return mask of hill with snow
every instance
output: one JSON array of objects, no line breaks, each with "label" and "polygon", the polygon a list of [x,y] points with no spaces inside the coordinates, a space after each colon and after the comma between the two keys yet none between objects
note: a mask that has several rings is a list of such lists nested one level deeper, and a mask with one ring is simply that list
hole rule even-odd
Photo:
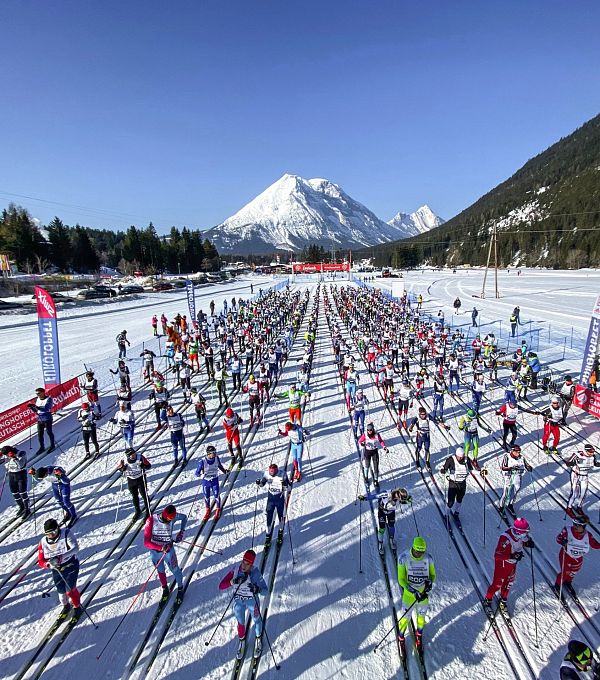
[{"label": "hill with snow", "polygon": [[347,194],[336,184],[326,179],[305,179],[296,175],[286,174],[223,223],[207,231],[206,235],[216,246],[220,253],[264,254],[276,250],[299,251],[306,245],[313,243],[329,248],[333,245],[337,248],[354,248],[380,244],[412,236],[429,223],[435,227],[435,220],[440,220],[426,206],[396,223],[387,223],[380,219],[370,210]]},{"label": "hill with snow", "polygon": [[414,212],[408,214],[399,211],[392,219],[388,221],[388,224],[402,230],[408,236],[415,236],[426,232],[445,223],[445,220],[435,214],[428,205],[424,205]]}]

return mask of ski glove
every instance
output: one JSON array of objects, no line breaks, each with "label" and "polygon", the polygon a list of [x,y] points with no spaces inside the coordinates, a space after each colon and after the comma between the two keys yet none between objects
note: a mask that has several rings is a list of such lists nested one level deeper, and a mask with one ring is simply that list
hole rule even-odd
[{"label": "ski glove", "polygon": [[523,556],[523,553],[521,552],[513,552],[510,557],[516,561],[517,562],[521,560]]},{"label": "ski glove", "polygon": [[241,584],[247,579],[247,575],[245,574],[239,574],[239,575],[233,578],[231,582],[232,584],[236,584],[237,585]]},{"label": "ski glove", "polygon": [[166,553],[167,552],[172,548],[172,544],[171,543],[167,543],[162,546],[161,550]]},{"label": "ski glove", "polygon": [[383,452],[384,450],[384,453],[388,454],[389,452],[389,451],[388,447],[384,447]]},{"label": "ski glove", "polygon": [[58,558],[51,558],[47,561],[52,569],[60,570],[60,559]]},{"label": "ski glove", "polygon": [[181,530],[176,534],[175,538],[175,542],[180,542],[183,540],[184,534],[183,530]]},{"label": "ski glove", "polygon": [[417,602],[421,602],[427,599],[428,595],[427,591],[419,592],[418,590],[415,594],[415,598]]},{"label": "ski glove", "polygon": [[249,586],[250,591],[254,594],[258,594],[260,591],[260,586],[256,584],[252,583]]},{"label": "ski glove", "polygon": [[366,496],[364,495],[359,495],[358,498],[360,501],[364,501],[366,500]]}]

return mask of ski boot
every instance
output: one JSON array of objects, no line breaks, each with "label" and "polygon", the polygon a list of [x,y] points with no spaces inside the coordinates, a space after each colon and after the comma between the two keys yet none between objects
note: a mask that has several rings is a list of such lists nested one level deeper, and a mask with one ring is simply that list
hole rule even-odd
[{"label": "ski boot", "polygon": [[44,446],[40,446],[36,452],[35,451],[35,455],[39,455],[45,451],[45,447]]},{"label": "ski boot", "polygon": [[473,459],[472,464],[474,469],[475,469],[480,472],[481,468],[477,460],[478,459]]},{"label": "ski boot", "polygon": [[283,542],[284,530],[282,526],[278,531],[277,540],[278,545],[281,545]]},{"label": "ski boot", "polygon": [[416,648],[419,653],[422,653],[423,646],[422,639],[422,631],[418,630],[415,630],[415,644]]},{"label": "ski boot", "polygon": [[84,458],[84,460],[90,460],[92,457],[91,452],[88,450],[86,450]]},{"label": "ski boot", "polygon": [[514,515],[516,514],[515,512],[513,503],[509,503],[507,506],[508,511],[512,514]]},{"label": "ski boot", "polygon": [[507,600],[501,597],[500,596],[498,606],[501,612],[507,614],[508,614]]},{"label": "ski boot", "polygon": [[384,547],[383,540],[382,538],[378,538],[378,551],[381,556],[385,555],[384,554]]},{"label": "ski boot", "polygon": [[170,592],[169,588],[168,586],[164,586],[163,588],[162,586],[162,591],[161,600],[160,598],[161,603],[165,603],[168,599]]},{"label": "ski boot", "polygon": [[184,596],[184,591],[183,587],[179,587],[177,590],[176,597],[176,604],[181,604],[183,600]]},{"label": "ski boot", "polygon": [[380,489],[380,485],[378,479],[374,479],[373,484],[374,482],[374,486],[377,491]]},{"label": "ski boot", "polygon": [[210,507],[206,507],[205,512],[202,518],[202,521],[206,521],[209,519],[210,515]]},{"label": "ski boot", "polygon": [[572,508],[567,506],[566,513],[571,519],[577,519],[577,515],[576,511]]},{"label": "ski boot", "polygon": [[267,548],[271,545],[272,539],[272,533],[268,531],[265,537],[265,548]]},{"label": "ski boot", "polygon": [[397,549],[397,545],[395,539],[396,538],[390,537],[389,541],[391,549],[392,549],[395,553]]},{"label": "ski boot", "polygon": [[52,442],[50,446],[47,450],[46,453],[50,453],[56,449],[56,446],[54,442]]},{"label": "ski boot", "polygon": [[236,658],[237,660],[241,660],[243,658],[245,650],[245,643],[246,641],[244,636],[243,638],[239,638],[237,651],[236,654]]},{"label": "ski boot", "polygon": [[218,506],[215,511],[214,516],[215,521],[216,521],[220,518],[222,511],[221,507],[219,506]]},{"label": "ski boot", "polygon": [[99,449],[97,447],[95,450],[94,456],[94,460],[98,459],[101,455],[101,453]]},{"label": "ski boot", "polygon": [[262,642],[261,637],[257,637],[255,643],[255,648],[253,656],[256,659],[260,657],[262,653]]}]

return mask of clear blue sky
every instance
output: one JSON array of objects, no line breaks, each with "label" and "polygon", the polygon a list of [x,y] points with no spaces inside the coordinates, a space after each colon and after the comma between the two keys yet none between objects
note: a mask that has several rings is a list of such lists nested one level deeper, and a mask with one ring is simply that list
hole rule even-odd
[{"label": "clear blue sky", "polygon": [[[160,232],[172,225],[207,228],[220,222],[286,172],[331,179],[383,219],[426,203],[448,219],[515,171],[525,161],[600,112],[600,4],[595,0],[570,3],[563,0],[433,1],[422,3],[403,0],[293,2],[289,0],[81,1],[4,0],[0,5],[2,97],[0,109],[0,206],[14,199],[46,223],[56,213],[69,224],[117,228],[154,221]],[[70,207],[10,196],[7,192],[58,202]]]}]

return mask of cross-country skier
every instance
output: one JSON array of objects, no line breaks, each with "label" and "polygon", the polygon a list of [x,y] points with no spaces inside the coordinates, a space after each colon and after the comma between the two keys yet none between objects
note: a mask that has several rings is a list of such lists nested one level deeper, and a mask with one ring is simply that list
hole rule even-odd
[{"label": "cross-country skier", "polygon": [[110,373],[114,375],[119,375],[120,385],[130,388],[130,373],[129,369],[126,365],[124,360],[119,360],[117,366],[116,370],[109,369]]},{"label": "cross-country skier", "polygon": [[[152,561],[158,573],[159,581],[162,587],[162,595],[161,600],[166,601],[169,595],[165,566],[165,561],[175,578],[178,590],[177,595],[178,600],[183,599],[183,576],[177,560],[174,544],[183,540],[187,518],[185,514],[177,512],[175,505],[169,504],[159,513],[151,514],[146,521],[144,528],[144,546],[149,550]],[[179,522],[179,530],[175,533],[175,526]]]},{"label": "cross-country skier", "polygon": [[444,407],[444,396],[448,391],[448,386],[442,373],[436,373],[434,378],[433,389],[434,404],[433,405],[432,416],[438,423],[443,423]]},{"label": "cross-country skier", "polygon": [[467,457],[472,446],[473,458],[473,466],[479,470],[480,468],[477,458],[478,458],[479,438],[478,425],[488,433],[492,431],[484,425],[478,412],[471,408],[469,408],[466,413],[460,418],[458,428],[464,432],[464,450]]},{"label": "cross-country skier", "polygon": [[472,409],[477,413],[479,413],[481,402],[487,388],[484,377],[482,373],[475,373],[473,381],[471,385],[472,403]]},{"label": "cross-country skier", "polygon": [[559,391],[559,396],[561,403],[563,415],[562,424],[565,425],[567,415],[572,404],[575,392],[575,386],[571,376],[567,375],[564,382]]},{"label": "cross-country skier", "polygon": [[154,358],[156,358],[156,354],[151,350],[149,348],[145,348],[139,356],[142,358],[143,370],[143,376],[146,381],[150,382],[152,379],[152,375],[155,369],[154,366]]},{"label": "cross-country skier", "polygon": [[589,472],[594,468],[600,467],[600,460],[596,458],[595,448],[591,444],[587,443],[582,450],[573,452],[565,461],[567,465],[571,468],[570,478],[571,484],[571,491],[567,505],[567,514],[573,518],[577,515],[584,515],[583,509],[583,505],[588,488],[589,478]]},{"label": "cross-country skier", "polygon": [[207,429],[207,433],[210,433],[211,429],[207,416],[206,407],[206,401],[203,395],[199,392],[197,388],[192,387],[190,391],[192,404],[193,404],[196,416],[199,426],[199,433],[202,433],[205,426]]},{"label": "cross-country skier", "polygon": [[85,379],[81,387],[86,395],[88,402],[95,405],[98,413],[102,415],[101,405],[99,399],[98,386],[98,382],[94,375],[94,371],[88,370],[85,375]]},{"label": "cross-country skier", "polygon": [[448,457],[440,469],[440,473],[444,475],[448,483],[447,500],[447,513],[452,515],[457,524],[460,526],[460,519],[459,515],[462,502],[466,493],[466,481],[474,466],[465,454],[464,450],[459,447],[456,450],[454,455]]},{"label": "cross-country skier", "polygon": [[362,447],[362,460],[363,472],[367,484],[369,484],[370,471],[372,470],[373,478],[373,482],[376,489],[379,489],[379,449],[381,448],[388,454],[388,449],[380,434],[375,431],[374,424],[371,422],[367,424],[366,431],[358,439],[358,445]]},{"label": "cross-country skier", "polygon": [[96,421],[102,417],[98,412],[94,403],[83,402],[77,414],[77,419],[80,423],[81,427],[86,459],[91,457],[90,446],[90,439],[94,446],[95,452],[95,456],[99,456],[100,452],[97,437],[97,430]]},{"label": "cross-country skier", "polygon": [[274,514],[276,510],[279,521],[278,539],[279,544],[283,541],[284,521],[285,521],[284,515],[286,496],[286,489],[291,488],[291,483],[287,474],[285,471],[281,472],[275,463],[271,463],[261,478],[256,480],[256,484],[260,487],[267,487],[266,521],[267,527],[265,541],[265,546],[270,545],[272,536]]},{"label": "cross-country skier", "polygon": [[416,613],[416,644],[419,649],[422,645],[422,633],[426,621],[425,615],[429,602],[428,596],[436,580],[436,571],[432,556],[427,551],[427,543],[423,537],[418,536],[413,539],[412,548],[404,552],[398,557],[397,568],[398,581],[403,590],[402,600],[403,612],[399,622],[400,634],[400,641],[404,642],[404,636],[410,620],[406,615],[408,610],[412,606],[410,618]]},{"label": "cross-country skier", "polygon": [[600,680],[600,664],[593,657],[593,650],[586,644],[577,640],[570,640],[568,644],[568,651],[564,658],[560,667],[560,680]]},{"label": "cross-country skier", "polygon": [[65,612],[70,608],[69,599],[76,610],[80,609],[80,594],[77,588],[77,580],[79,572],[78,545],[76,538],[69,527],[60,528],[56,519],[50,518],[44,522],[44,535],[38,546],[38,564],[42,569],[50,568],[56,589],[59,594],[60,601]]},{"label": "cross-country skier", "polygon": [[535,543],[529,536],[529,524],[525,518],[516,518],[512,526],[500,535],[495,551],[494,558],[495,562],[493,578],[484,599],[484,605],[489,613],[491,613],[491,601],[497,591],[500,591],[499,607],[506,611],[508,596],[516,575],[516,566],[523,556],[523,548],[533,549]]},{"label": "cross-country skier", "polygon": [[274,396],[279,399],[284,398],[288,398],[288,406],[289,420],[293,422],[297,421],[300,425],[301,421],[301,412],[302,398],[305,397],[307,401],[310,396],[310,392],[306,392],[302,390],[298,390],[295,384],[292,384],[287,391],[276,393]]},{"label": "cross-country skier", "polygon": [[[496,415],[503,416],[503,432],[502,445],[506,452],[514,445],[517,437],[517,427],[516,423],[519,410],[514,396],[510,396],[508,400],[498,409],[495,411]],[[511,438],[510,442],[507,441],[510,433]]]},{"label": "cross-country skier", "polygon": [[359,495],[359,500],[376,500],[378,503],[378,549],[381,555],[384,551],[384,535],[387,527],[388,536],[390,547],[396,552],[395,527],[397,506],[411,504],[413,499],[405,488],[397,488],[390,491],[375,492],[371,492],[365,495]]},{"label": "cross-country skier", "polygon": [[591,549],[600,549],[600,542],[585,528],[589,521],[584,517],[576,517],[572,522],[572,526],[563,528],[556,538],[557,543],[561,545],[561,549],[559,553],[559,560],[560,570],[555,581],[554,590],[558,594],[561,587],[566,588],[572,595],[577,596],[571,583],[583,564],[584,557]]},{"label": "cross-country skier", "polygon": [[53,422],[52,408],[53,406],[53,400],[51,396],[47,395],[44,389],[40,387],[35,390],[36,394],[36,402],[27,404],[29,408],[37,414],[37,432],[39,444],[39,448],[36,452],[36,456],[45,450],[44,437],[44,430],[48,434],[50,445],[46,452],[49,453],[55,449],[55,439],[52,426]]},{"label": "cross-country skier", "polygon": [[148,398],[149,402],[154,404],[155,415],[157,423],[156,431],[160,430],[163,426],[167,424],[167,419],[166,410],[168,405],[168,401],[170,397],[170,393],[166,388],[161,381],[158,381],[150,392]]},{"label": "cross-country skier", "polygon": [[226,407],[229,404],[227,394],[226,380],[229,375],[220,361],[217,361],[213,376],[213,379],[215,383],[219,400],[219,406],[225,405]]},{"label": "cross-country skier", "polygon": [[[558,445],[560,441],[560,429],[563,416],[562,409],[560,405],[560,401],[558,396],[553,396],[549,406],[540,414],[543,416],[544,424],[542,442],[544,452],[548,454],[558,454]],[[552,447],[547,447],[551,434],[553,439],[553,443]]]},{"label": "cross-country skier", "polygon": [[500,468],[504,476],[504,487],[502,496],[500,502],[500,512],[503,516],[507,508],[514,515],[514,504],[521,486],[523,474],[527,471],[531,472],[533,468],[523,456],[519,445],[513,445],[509,453],[505,453],[500,464]]},{"label": "cross-country skier", "polygon": [[121,401],[119,404],[119,409],[115,415],[115,417],[109,420],[113,424],[117,424],[121,430],[121,434],[125,442],[126,448],[133,448],[133,439],[135,431],[135,417],[133,412],[126,407],[126,402]]},{"label": "cross-country skier", "polygon": [[211,493],[214,498],[216,507],[214,517],[217,521],[221,515],[221,504],[219,482],[219,471],[225,474],[227,471],[222,464],[214,446],[209,444],[206,448],[206,454],[200,461],[194,475],[202,480],[202,488],[205,506],[205,512],[203,517],[203,521],[208,521],[210,514],[210,505]]},{"label": "cross-country skier", "polygon": [[219,584],[219,590],[225,590],[234,585],[235,589],[233,600],[233,611],[237,621],[238,643],[237,658],[241,659],[244,653],[247,630],[245,624],[247,611],[251,614],[255,627],[255,634],[256,638],[254,656],[258,657],[262,652],[262,639],[263,623],[260,608],[260,602],[258,596],[261,594],[266,595],[268,591],[267,585],[258,567],[254,566],[257,554],[252,550],[247,550],[244,554],[240,565],[228,571]]},{"label": "cross-country skier", "polygon": [[225,410],[225,415],[223,421],[223,427],[225,431],[227,444],[231,457],[231,468],[235,463],[237,459],[240,466],[242,463],[242,451],[241,447],[239,425],[243,422],[241,417],[230,407]]},{"label": "cross-country skier", "polygon": [[16,517],[28,518],[31,514],[30,505],[27,490],[27,455],[25,451],[19,451],[14,446],[6,445],[0,449],[0,464],[5,463],[5,480],[8,476],[9,487],[19,510]]},{"label": "cross-country skier", "polygon": [[412,418],[408,430],[410,434],[416,426],[417,429],[416,438],[415,461],[417,469],[421,467],[420,453],[422,448],[425,453],[425,464],[428,469],[431,469],[430,462],[430,422],[434,422],[432,415],[428,413],[424,407],[419,407],[418,412],[418,416]]},{"label": "cross-country skier", "polygon": [[250,374],[248,380],[242,389],[243,393],[248,394],[248,401],[250,422],[249,426],[251,429],[256,420],[257,424],[260,424],[261,418],[261,407],[260,390],[259,385],[253,374]]},{"label": "cross-country skier", "polygon": [[128,331],[124,330],[115,337],[119,352],[119,359],[126,359],[126,350],[127,346],[131,346],[131,344],[127,337],[127,332]]},{"label": "cross-country skier", "polygon": [[29,474],[40,480],[50,476],[53,495],[58,504],[63,511],[63,522],[72,527],[77,518],[76,510],[70,498],[71,492],[71,484],[70,479],[63,468],[59,466],[43,466],[38,468],[33,467],[28,470]]},{"label": "cross-country skier", "polygon": [[185,422],[181,413],[175,412],[173,406],[169,405],[166,410],[167,420],[167,425],[169,430],[174,460],[173,466],[176,466],[179,461],[178,457],[179,449],[181,447],[182,459],[182,465],[185,465],[187,461],[187,452],[184,429],[185,427]]},{"label": "cross-country skier", "polygon": [[290,443],[290,452],[293,458],[293,467],[294,471],[293,476],[293,481],[300,481],[302,476],[302,457],[305,440],[310,433],[297,423],[287,422],[283,431],[278,429],[278,435],[282,437],[288,436]]},{"label": "cross-country skier", "polygon": [[346,403],[348,410],[349,410],[355,399],[357,390],[360,383],[360,376],[354,367],[354,363],[351,363],[345,372],[343,377],[346,395]]},{"label": "cross-country skier", "polygon": [[369,403],[369,401],[362,389],[358,389],[355,396],[355,403],[350,407],[350,411],[352,414],[352,424],[355,437],[364,433],[366,409],[366,407]]},{"label": "cross-country skier", "polygon": [[407,417],[409,408],[412,408],[413,400],[413,392],[410,386],[408,378],[403,378],[398,394],[399,401],[398,406],[398,431],[403,427],[407,430]]},{"label": "cross-country skier", "polygon": [[135,512],[134,520],[141,516],[140,501],[140,494],[145,507],[145,515],[147,520],[150,514],[150,510],[147,486],[146,471],[151,468],[151,463],[146,457],[138,453],[132,448],[128,448],[125,452],[126,458],[120,460],[116,467],[119,472],[126,475],[128,488],[131,495]]}]

